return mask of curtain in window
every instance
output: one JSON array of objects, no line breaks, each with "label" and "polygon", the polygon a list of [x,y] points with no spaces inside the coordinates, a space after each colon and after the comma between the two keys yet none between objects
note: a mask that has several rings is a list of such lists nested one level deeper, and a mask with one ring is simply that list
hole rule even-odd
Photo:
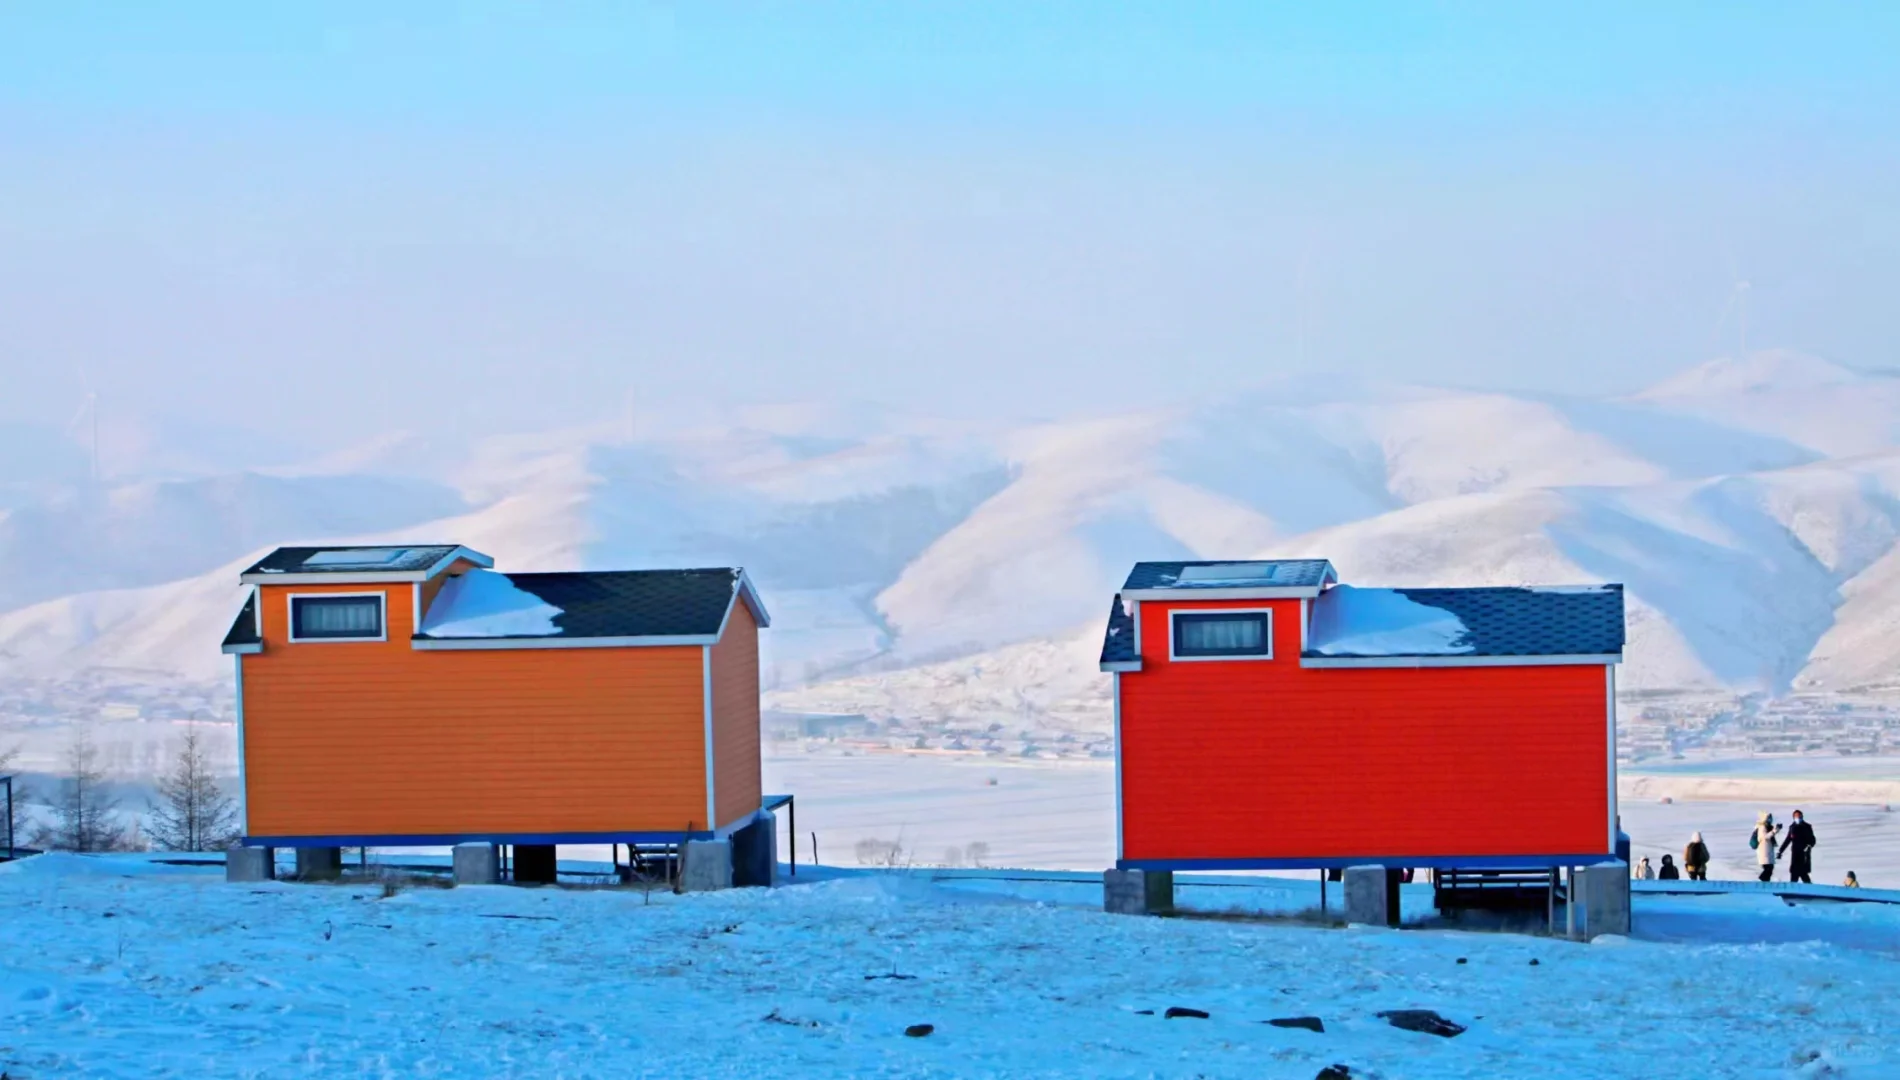
[{"label": "curtain in window", "polygon": [[1181,649],[1190,652],[1264,652],[1264,620],[1256,615],[1244,618],[1183,620],[1179,627]]},{"label": "curtain in window", "polygon": [[367,598],[359,600],[310,602],[306,601],[301,604],[299,634],[307,636],[376,636],[380,631],[379,619],[380,605],[376,599]]}]

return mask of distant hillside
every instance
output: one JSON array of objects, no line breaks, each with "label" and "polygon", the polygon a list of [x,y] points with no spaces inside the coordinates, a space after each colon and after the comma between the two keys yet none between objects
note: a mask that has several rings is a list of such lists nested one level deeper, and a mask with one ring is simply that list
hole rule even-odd
[{"label": "distant hillside", "polygon": [[737,563],[752,571],[776,617],[763,662],[780,707],[970,715],[1028,711],[1085,724],[1105,699],[1090,650],[1107,599],[1135,559],[1299,555],[1331,557],[1348,580],[1367,584],[1624,582],[1629,587],[1631,651],[1620,685],[1632,691],[1900,690],[1900,383],[1787,352],[1706,363],[1624,399],[1559,398],[1305,379],[1258,385],[1203,404],[1004,430],[977,430],[863,410],[752,410],[741,427],[647,438],[583,431],[527,435],[483,443],[432,483],[365,472],[402,444],[304,469],[32,500],[0,516],[0,672],[54,676],[114,669],[221,678],[216,642],[238,600],[234,558],[276,542],[323,540],[460,540],[524,569]]}]

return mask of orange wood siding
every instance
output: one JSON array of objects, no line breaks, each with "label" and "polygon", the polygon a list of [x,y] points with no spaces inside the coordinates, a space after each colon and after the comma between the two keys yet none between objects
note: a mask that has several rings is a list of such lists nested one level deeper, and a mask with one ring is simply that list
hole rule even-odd
[{"label": "orange wood siding", "polygon": [[710,648],[715,758],[714,792],[719,825],[723,826],[759,809],[762,801],[758,635],[757,623],[743,600],[736,600],[722,639]]},{"label": "orange wood siding", "polygon": [[[1143,603],[1139,611],[1143,671],[1120,676],[1123,857],[1127,859],[1278,859],[1392,856],[1604,853],[1610,851],[1608,678],[1601,665],[1393,669],[1312,669],[1300,667],[1300,602]],[[1274,660],[1168,662],[1169,611],[1268,606],[1274,610]]]},{"label": "orange wood siding", "polygon": [[[595,832],[706,829],[702,648],[672,647],[429,651],[412,650],[413,592],[407,583],[383,586],[265,586],[262,590],[264,652],[242,658],[249,833],[260,836]],[[294,594],[386,591],[389,640],[380,643],[288,642],[288,595]]]}]

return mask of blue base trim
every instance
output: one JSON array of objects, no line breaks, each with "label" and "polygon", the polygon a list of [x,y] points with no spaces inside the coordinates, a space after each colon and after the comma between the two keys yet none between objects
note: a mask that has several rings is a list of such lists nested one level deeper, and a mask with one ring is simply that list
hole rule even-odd
[{"label": "blue base trim", "polygon": [[464,843],[493,843],[514,845],[601,844],[623,843],[642,844],[675,844],[690,840],[714,839],[714,833],[709,831],[673,832],[505,833],[352,835],[320,836],[245,836],[241,841],[243,846],[292,848],[315,847],[441,847]]},{"label": "blue base trim", "polygon": [[1144,859],[1117,860],[1116,868],[1124,870],[1195,871],[1308,869],[1328,869],[1367,865],[1382,865],[1392,867],[1466,869],[1472,870],[1588,866],[1616,860],[1615,853],[1487,856],[1441,856],[1407,855],[1287,858]]}]

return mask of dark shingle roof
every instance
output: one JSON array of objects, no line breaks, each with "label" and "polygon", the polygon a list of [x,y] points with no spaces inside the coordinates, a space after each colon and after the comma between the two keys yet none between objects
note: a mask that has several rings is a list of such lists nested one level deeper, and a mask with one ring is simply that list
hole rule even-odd
[{"label": "dark shingle roof", "polygon": [[[730,568],[581,572],[518,573],[505,575],[513,585],[562,610],[553,620],[560,633],[546,636],[571,638],[700,636],[717,634],[733,597],[740,571]],[[459,640],[419,635],[426,640]]]},{"label": "dark shingle roof", "polygon": [[[1621,654],[1625,641],[1623,586],[1609,585],[1562,588],[1490,587],[1466,588],[1420,588],[1391,590],[1415,603],[1448,611],[1465,625],[1462,656],[1548,656]],[[1305,655],[1353,656],[1335,651],[1325,654],[1309,651]],[[1324,593],[1317,603],[1326,603]]]},{"label": "dark shingle roof", "polygon": [[228,648],[261,644],[261,638],[257,630],[256,594],[253,590],[245,601],[222,643],[222,648]]},{"label": "dark shingle roof", "polygon": [[1325,559],[1245,560],[1223,560],[1174,562],[1142,562],[1136,564],[1123,585],[1123,590],[1229,588],[1235,587],[1235,581],[1180,582],[1183,571],[1191,567],[1226,566],[1243,567],[1257,571],[1263,580],[1247,582],[1252,586],[1279,588],[1313,588],[1322,585],[1330,569],[1330,563]]},{"label": "dark shingle roof", "polygon": [[1138,659],[1135,647],[1133,620],[1118,595],[1112,603],[1100,659],[1101,664],[1130,662]]},{"label": "dark shingle roof", "polygon": [[[279,547],[243,573],[346,573],[351,574],[424,571],[456,549],[456,545],[355,545],[340,544],[323,546]],[[367,552],[372,553],[401,552],[398,556],[386,561],[307,564],[307,559],[326,552]]]}]

